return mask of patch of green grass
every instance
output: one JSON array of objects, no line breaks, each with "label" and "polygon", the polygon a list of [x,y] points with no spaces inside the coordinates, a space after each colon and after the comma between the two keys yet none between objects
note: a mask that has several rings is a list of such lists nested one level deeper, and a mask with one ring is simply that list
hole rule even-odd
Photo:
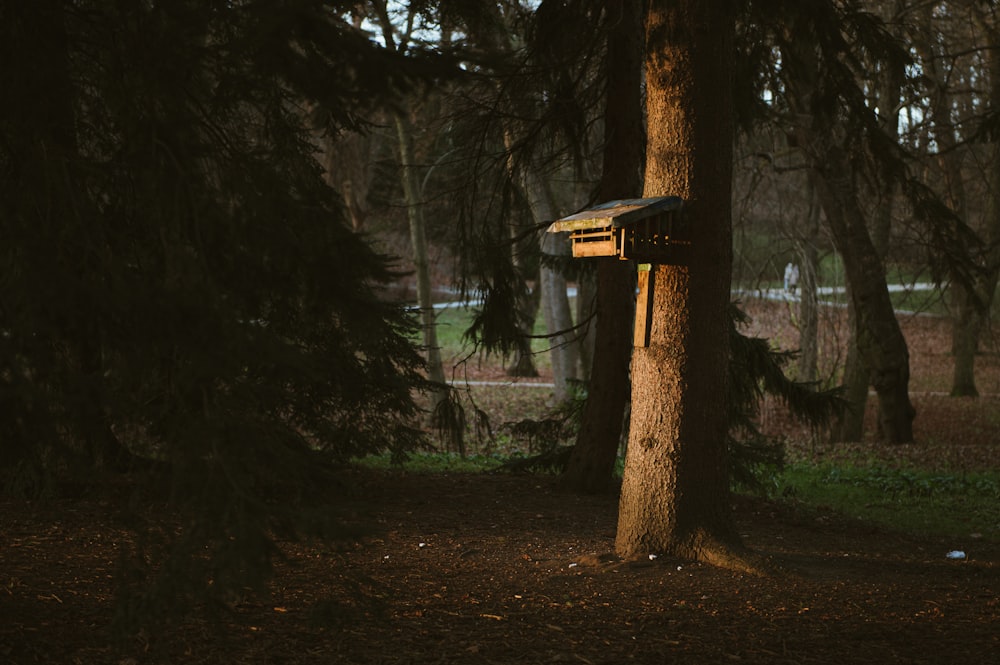
[{"label": "patch of green grass", "polygon": [[[465,334],[472,324],[476,312],[474,307],[450,307],[436,311],[436,332],[438,344],[445,359],[463,358],[473,352],[474,348],[471,342],[465,338]],[[535,364],[539,369],[548,368],[550,361],[548,351],[551,344],[544,336],[546,332],[544,318],[540,314],[536,317],[533,332],[534,337],[531,341],[531,348],[535,355]],[[571,307],[575,312],[575,298],[570,298]],[[419,342],[420,334],[413,337],[415,342]]]},{"label": "patch of green grass", "polygon": [[445,353],[456,354],[467,349],[471,349],[471,345],[463,338],[466,331],[470,325],[473,317],[472,311],[463,307],[452,307],[436,311],[436,331],[439,345]]},{"label": "patch of green grass", "polygon": [[936,289],[931,290],[920,290],[897,292],[899,291],[890,292],[890,296],[894,309],[898,311],[906,311],[939,316],[949,316],[949,311],[941,292]]},{"label": "patch of green grass", "polygon": [[974,533],[993,540],[1000,539],[1000,472],[956,474],[883,468],[879,467],[819,466],[797,464],[787,467],[779,480],[779,492],[812,507],[831,509],[848,517],[871,521],[889,529],[913,534],[946,537],[964,543]]}]

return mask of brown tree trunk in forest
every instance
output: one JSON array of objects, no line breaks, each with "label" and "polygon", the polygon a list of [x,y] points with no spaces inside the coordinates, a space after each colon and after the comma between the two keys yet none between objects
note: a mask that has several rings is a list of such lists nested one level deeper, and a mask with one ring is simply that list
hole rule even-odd
[{"label": "brown tree trunk in forest", "polygon": [[[988,177],[990,185],[987,196],[983,236],[987,248],[981,262],[983,269],[970,284],[958,279],[953,280],[951,291],[953,324],[952,329],[952,350],[954,361],[951,396],[979,396],[975,381],[975,361],[979,348],[979,337],[988,320],[985,315],[994,298],[1000,266],[1000,146],[994,142],[992,160]],[[979,9],[978,24],[988,37],[987,76],[989,87],[989,105],[991,113],[997,113],[1000,108],[1000,38],[993,10]]]},{"label": "brown tree trunk in forest", "polygon": [[509,228],[511,261],[515,269],[517,277],[521,282],[523,296],[517,301],[519,330],[518,346],[514,351],[510,362],[505,369],[507,375],[513,377],[537,377],[539,373],[535,365],[531,343],[535,323],[541,304],[540,274],[537,266],[534,272],[535,287],[529,290],[528,285],[529,277],[522,257],[525,252],[529,251],[528,244],[534,245],[534,237],[525,238],[526,228],[512,222]]},{"label": "brown tree trunk in forest", "polygon": [[[925,121],[937,147],[936,161],[938,169],[933,174],[934,186],[957,216],[965,218],[968,209],[963,172],[963,152],[959,149],[957,131],[953,119],[954,98],[949,89],[950,72],[946,71],[941,61],[946,57],[939,42],[939,31],[934,17],[935,7],[929,4],[918,13],[921,36],[914,45],[921,56],[924,75],[930,89],[930,102]],[[974,290],[975,286],[960,279],[953,279],[949,290],[952,328],[952,352],[954,360],[951,392],[952,396],[975,396],[979,394],[975,384],[974,361],[978,346],[980,317],[976,309],[977,296]]]},{"label": "brown tree trunk in forest", "polygon": [[[787,70],[798,74],[789,80],[789,101],[797,117],[797,126],[789,128],[790,142],[805,149],[807,158],[813,163],[819,163],[823,157],[815,152],[812,142],[812,126],[822,126],[824,122],[812,116],[813,100],[819,69],[819,55],[816,48],[816,40],[809,38],[810,26],[793,26],[790,31],[801,39],[790,38],[790,52],[784,55],[794,65]],[[831,427],[830,439],[835,442],[860,440],[863,431],[864,415],[870,381],[870,373],[858,345],[859,336],[854,301],[850,298],[851,286],[849,278],[845,283],[849,298],[848,313],[849,337],[846,346],[847,351],[842,384],[849,407],[841,412]],[[824,207],[831,203],[820,196],[817,174],[811,172],[808,176],[812,202]]]},{"label": "brown tree trunk in forest", "polygon": [[[536,286],[529,293],[525,285],[526,295],[518,303],[520,326],[520,337],[519,344],[505,370],[506,376],[517,377],[537,377],[539,374],[534,362],[533,351],[531,347],[531,336],[533,335],[534,325],[541,302],[540,288],[536,280]],[[513,263],[521,276],[522,263],[517,257],[517,252],[514,248]]]},{"label": "brown tree trunk in forest", "polygon": [[584,269],[579,272],[577,283],[577,291],[575,307],[577,335],[579,339],[579,379],[585,383],[589,383],[592,372],[594,359],[597,287],[597,269]]},{"label": "brown tree trunk in forest", "polygon": [[850,335],[847,346],[847,354],[844,365],[844,375],[842,379],[842,385],[847,406],[835,419],[830,428],[830,441],[835,443],[858,442],[862,440],[864,431],[864,419],[870,384],[870,373],[861,355],[857,342],[857,318],[855,306],[850,294],[850,284],[847,288],[848,302],[847,306]]},{"label": "brown tree trunk in forest", "polygon": [[[425,225],[422,208],[423,203],[420,186],[414,159],[413,137],[409,119],[397,112],[395,119],[402,172],[402,181],[407,207],[416,278],[418,305],[423,336],[423,345],[426,355],[430,380],[442,384],[446,382],[440,350],[436,334],[436,319],[432,301],[430,270]],[[432,397],[434,407],[444,398],[444,390],[435,390]]]},{"label": "brown tree trunk in forest", "polygon": [[369,213],[366,200],[371,180],[371,136],[356,132],[352,132],[337,136],[325,132],[319,141],[325,170],[324,179],[331,188],[339,189],[351,221],[352,229],[357,232],[362,231]]},{"label": "brown tree trunk in forest", "polygon": [[[418,307],[421,324],[423,345],[426,356],[429,378],[443,387],[432,392],[432,413],[446,396],[445,375],[436,333],[436,318],[432,301],[430,270],[423,206],[422,189],[416,165],[412,121],[404,112],[398,110],[393,114],[396,129],[403,190],[407,209],[416,279]],[[397,37],[393,24],[390,18],[386,2],[379,0],[373,6],[385,44],[392,50],[405,51],[410,38],[409,30],[413,22],[407,24],[407,31]]]},{"label": "brown tree trunk in forest", "polygon": [[[605,491],[611,482],[622,433],[625,412],[629,397],[629,369],[634,311],[635,264],[615,258],[598,259],[594,353],[587,399],[581,418],[581,426],[562,481],[567,488],[577,492],[590,493]],[[644,137],[642,122],[641,85],[643,43],[637,36],[642,34],[642,2],[638,0],[619,0],[607,4],[607,19],[612,26],[608,38],[608,83],[605,111],[605,143],[599,199],[603,202],[620,198],[630,198],[641,192]]]},{"label": "brown tree trunk in forest", "polygon": [[629,399],[629,364],[632,335],[634,276],[634,264],[609,259],[599,261],[597,268],[598,291],[596,308],[597,314],[594,357],[587,398],[575,444],[562,480],[564,486],[574,491],[585,493],[595,493],[607,490],[613,477],[614,467],[621,441],[625,410]]},{"label": "brown tree trunk in forest", "polygon": [[[1000,142],[994,142],[992,147],[993,159],[990,166],[989,179],[990,183],[983,234],[986,247],[983,263],[984,269],[979,278],[976,291],[983,311],[975,310],[976,318],[975,326],[970,335],[978,345],[979,332],[988,322],[986,315],[994,301],[1000,272]],[[990,112],[1000,114],[1000,27],[994,12],[983,9],[983,23],[989,36],[989,58]],[[974,352],[970,364],[974,363]]]},{"label": "brown tree trunk in forest", "polygon": [[[538,288],[540,299],[540,306],[546,326],[553,376],[555,402],[563,402],[570,397],[570,383],[577,379],[577,366],[579,362],[579,340],[576,334],[567,292],[567,281],[561,271],[543,264],[539,268]],[[508,172],[524,193],[535,224],[540,225],[554,221],[558,216],[554,199],[547,180],[531,163],[516,162],[511,153],[507,161]],[[568,239],[559,237],[555,234],[543,233],[540,239],[540,250],[543,255],[556,256],[569,256],[570,250]],[[504,133],[505,146],[511,151],[514,144],[513,136],[506,129]]]},{"label": "brown tree trunk in forest", "polygon": [[913,441],[912,423],[915,411],[908,397],[909,357],[906,341],[899,327],[888,291],[882,258],[872,238],[858,198],[854,165],[845,148],[846,132],[835,116],[816,114],[814,101],[819,63],[809,24],[803,23],[792,28],[794,37],[789,40],[790,48],[783,55],[793,76],[788,82],[788,101],[798,120],[792,130],[794,142],[805,151],[811,162],[810,178],[821,200],[834,243],[844,262],[849,292],[856,317],[852,330],[861,362],[866,366],[879,400],[879,425],[881,436],[892,443],[904,443]]},{"label": "brown tree trunk in forest", "polygon": [[651,1],[646,24],[647,53],[646,62],[648,137],[644,196],[678,195],[684,199],[693,234],[690,264],[654,266],[653,315],[649,346],[633,349],[631,421],[625,471],[620,499],[616,551],[625,558],[659,552],[746,570],[754,569],[742,550],[731,520],[726,439],[729,347],[729,308],[732,261],[731,194],[733,139],[732,81],[735,15],[732,1],[705,3],[697,0]]},{"label": "brown tree trunk in forest", "polygon": [[952,329],[952,353],[954,361],[950,395],[954,397],[975,397],[979,395],[975,379],[975,359],[979,346],[979,338],[982,326],[982,316],[970,291],[957,282],[951,285]]},{"label": "brown tree trunk in forest", "polygon": [[[367,197],[372,180],[371,136],[366,132],[355,131],[338,134],[326,131],[324,127],[321,142],[326,183],[333,188],[339,188],[349,215],[352,229],[356,232],[361,232],[368,215]],[[352,12],[351,22],[356,29],[361,30],[366,19],[363,6],[357,5]]]},{"label": "brown tree trunk in forest", "polygon": [[[547,267],[543,265],[540,269],[541,305],[545,321],[552,365],[555,401],[560,403],[569,399],[571,395],[571,383],[579,377],[577,371],[579,360],[579,341],[573,328],[574,324],[567,291],[568,286],[565,276],[556,268]],[[569,248],[566,238],[560,238],[553,234],[545,233],[541,240],[541,252],[553,256],[569,256]],[[537,212],[535,217],[536,223],[555,220],[558,216],[550,205],[551,214],[542,216]]]},{"label": "brown tree trunk in forest", "polygon": [[[842,384],[848,408],[839,414],[830,429],[830,442],[857,442],[863,440],[865,417],[871,381],[871,372],[865,355],[859,347],[860,337],[856,307],[851,296],[852,289],[849,279],[847,284],[849,336]],[[883,262],[888,255],[894,199],[894,187],[892,183],[876,182],[873,194],[875,204],[870,234],[872,247]],[[891,77],[880,90],[880,96],[877,107],[891,110],[881,118],[881,128],[890,136],[898,135],[898,105],[901,83],[897,77]],[[879,434],[883,434],[880,425]]]},{"label": "brown tree trunk in forest", "polygon": [[[866,412],[872,376],[866,356],[859,347],[860,334],[856,308],[852,296],[851,280],[847,280],[849,337],[842,384],[848,407],[837,416],[830,430],[830,441],[835,442],[857,442],[863,439]],[[870,231],[872,245],[883,263],[888,253],[894,202],[894,183],[875,179],[873,186],[874,211]],[[875,103],[879,111],[881,128],[889,136],[898,137],[899,104],[902,81],[902,70],[895,70],[880,77],[880,84],[877,89],[878,98]],[[895,7],[888,8],[888,15],[883,18],[891,24],[893,17],[902,9],[897,2]]]},{"label": "brown tree trunk in forest", "polygon": [[[906,341],[898,324],[885,280],[884,267],[869,234],[862,211],[858,205],[852,184],[850,160],[845,151],[837,146],[826,145],[821,158],[814,163],[815,182],[818,187],[835,244],[844,261],[851,299],[855,309],[857,348],[870,372],[870,380],[880,401],[878,421],[881,436],[891,443],[907,443],[913,440],[912,424],[915,412],[908,395],[909,373],[909,356]],[[818,137],[812,136],[813,145],[817,145]]]}]

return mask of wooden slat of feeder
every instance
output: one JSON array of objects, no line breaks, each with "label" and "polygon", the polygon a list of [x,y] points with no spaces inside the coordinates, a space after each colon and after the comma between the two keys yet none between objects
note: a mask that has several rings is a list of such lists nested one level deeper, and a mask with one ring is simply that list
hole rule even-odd
[{"label": "wooden slat of feeder", "polygon": [[648,264],[641,264],[637,274],[637,285],[638,289],[636,301],[636,306],[633,335],[633,346],[640,348],[649,347],[652,323],[653,295],[655,277],[652,271],[652,266]]},{"label": "wooden slat of feeder", "polygon": [[614,231],[608,226],[603,228],[574,232],[571,236],[573,255],[577,257],[588,257],[613,255],[617,249]]},{"label": "wooden slat of feeder", "polygon": [[574,242],[572,246],[573,257],[580,257],[613,256],[618,252],[616,252],[615,241],[613,237],[609,239],[597,242]]}]

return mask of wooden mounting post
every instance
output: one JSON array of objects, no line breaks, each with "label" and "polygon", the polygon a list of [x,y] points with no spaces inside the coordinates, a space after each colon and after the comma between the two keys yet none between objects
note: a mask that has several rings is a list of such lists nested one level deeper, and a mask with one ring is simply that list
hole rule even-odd
[{"label": "wooden mounting post", "polygon": [[636,300],[636,308],[634,328],[634,347],[648,347],[650,340],[653,304],[653,295],[655,278],[651,264],[639,264],[638,271],[638,290]]}]

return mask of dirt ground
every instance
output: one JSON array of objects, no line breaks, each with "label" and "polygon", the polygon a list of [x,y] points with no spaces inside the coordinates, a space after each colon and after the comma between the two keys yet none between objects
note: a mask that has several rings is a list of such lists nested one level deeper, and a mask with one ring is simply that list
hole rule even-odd
[{"label": "dirt ground", "polygon": [[[286,543],[269,594],[241,597],[221,623],[194,616],[155,639],[142,636],[114,644],[107,628],[114,615],[114,584],[120,545],[130,537],[111,496],[41,503],[0,501],[0,663],[146,664],[249,663],[293,665],[319,663],[411,664],[436,663],[949,663],[973,665],[1000,662],[1000,541],[988,535],[959,542],[899,535],[823,511],[806,511],[784,502],[734,498],[734,515],[745,543],[785,568],[781,575],[757,577],[664,557],[625,562],[612,557],[617,496],[580,497],[561,492],[552,477],[520,475],[423,475],[361,471],[352,473],[353,495],[372,530],[365,538],[335,546]],[[997,423],[931,410],[918,429],[923,441],[952,441],[961,453],[952,464],[996,467]],[[893,453],[919,455],[930,446],[917,444]],[[948,559],[948,551],[964,550],[965,559]]]},{"label": "dirt ground", "polygon": [[[550,477],[497,475],[408,475],[366,472],[354,478],[359,495],[372,499],[371,536],[342,548],[288,545],[268,597],[242,598],[224,623],[210,624],[195,617],[154,642],[139,638],[112,648],[106,627],[113,615],[113,579],[120,540],[128,536],[105,502],[91,501],[35,506],[0,504],[0,663],[270,663],[782,663],[991,663],[1000,655],[1000,543],[980,540],[956,543],[899,536],[825,513],[807,513],[762,500],[740,499],[734,510],[746,544],[786,567],[786,574],[758,578],[664,557],[623,563],[612,556],[616,516],[615,496],[581,497],[561,493]],[[964,560],[949,560],[945,553],[959,545],[967,552]]]}]

